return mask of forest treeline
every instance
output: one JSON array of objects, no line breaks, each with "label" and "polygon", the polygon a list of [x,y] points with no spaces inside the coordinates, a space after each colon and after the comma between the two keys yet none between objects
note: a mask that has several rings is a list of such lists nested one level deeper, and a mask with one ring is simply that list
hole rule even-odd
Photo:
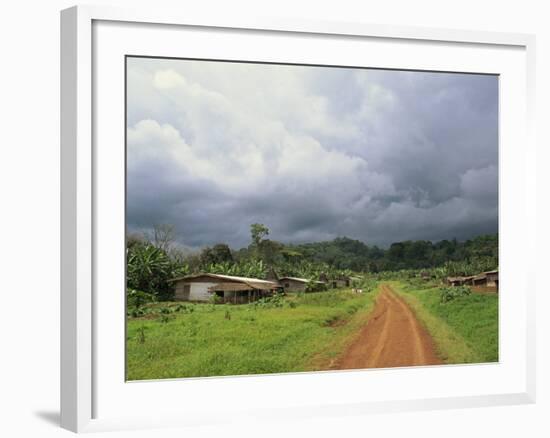
[{"label": "forest treeline", "polygon": [[334,277],[356,273],[377,273],[381,272],[440,268],[444,270],[441,275],[467,275],[498,267],[498,235],[482,235],[462,242],[456,239],[433,242],[426,240],[412,240],[392,243],[387,249],[345,237],[340,237],[327,241],[298,244],[285,244],[268,238],[269,230],[264,224],[251,224],[250,229],[250,245],[239,249],[233,249],[223,242],[207,247],[196,253],[184,253],[175,246],[175,233],[173,225],[156,226],[152,235],[129,234],[127,240],[127,284],[129,288],[153,293],[160,298],[167,297],[171,294],[170,278],[200,272],[206,272],[264,278],[274,270],[278,275],[297,276],[316,280],[322,275]]},{"label": "forest treeline", "polygon": [[482,235],[459,243],[456,239],[448,240],[442,240],[434,243],[426,240],[411,240],[392,243],[388,249],[383,249],[376,246],[370,246],[360,241],[342,237],[326,242],[319,242],[293,246],[291,248],[309,260],[324,262],[340,269],[350,269],[356,271],[374,272],[429,268],[441,266],[448,262],[468,262],[482,258],[493,258],[498,265],[498,235]]}]

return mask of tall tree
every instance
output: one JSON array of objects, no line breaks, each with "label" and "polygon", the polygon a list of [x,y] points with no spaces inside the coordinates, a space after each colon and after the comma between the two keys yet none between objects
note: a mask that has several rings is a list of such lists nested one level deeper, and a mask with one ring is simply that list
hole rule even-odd
[{"label": "tall tree", "polygon": [[168,252],[172,245],[175,240],[176,233],[174,225],[168,224],[160,224],[154,226],[153,233],[153,242],[154,246],[166,252]]},{"label": "tall tree", "polygon": [[265,225],[257,223],[253,223],[255,224],[251,224],[250,229],[251,233],[252,243],[255,247],[259,247],[260,244],[263,238],[269,234],[269,230]]},{"label": "tall tree", "polygon": [[202,250],[200,257],[201,263],[203,266],[209,264],[216,263],[233,262],[234,260],[232,255],[231,250],[227,244],[223,243],[219,243],[211,247],[207,247]]}]

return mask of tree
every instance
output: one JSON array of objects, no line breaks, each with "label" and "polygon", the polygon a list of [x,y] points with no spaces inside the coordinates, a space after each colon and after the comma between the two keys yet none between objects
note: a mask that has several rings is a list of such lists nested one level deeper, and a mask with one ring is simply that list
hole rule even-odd
[{"label": "tree", "polygon": [[269,230],[264,224],[255,223],[250,225],[251,237],[252,243],[250,248],[253,255],[256,259],[262,260],[264,255],[262,249],[263,238],[269,234]]},{"label": "tree", "polygon": [[388,258],[395,261],[399,261],[403,258],[404,254],[405,244],[404,242],[396,242],[391,244],[389,249],[388,252]]},{"label": "tree", "polygon": [[203,266],[211,264],[230,262],[234,262],[231,250],[227,244],[223,243],[219,243],[211,247],[207,247],[202,250],[200,257],[201,263]]},{"label": "tree", "polygon": [[249,249],[255,259],[263,261],[267,265],[274,265],[285,261],[287,254],[281,253],[285,250],[285,246],[279,242],[265,238],[269,233],[268,227],[262,224],[256,223],[250,225],[252,243],[249,247]]},{"label": "tree", "polygon": [[130,232],[127,233],[126,242],[126,246],[127,248],[131,248],[137,245],[142,245],[146,243],[147,241],[146,237],[142,234]]},{"label": "tree", "polygon": [[252,243],[255,247],[259,247],[261,242],[263,238],[269,234],[269,230],[265,225],[257,223],[253,223],[255,224],[251,224],[250,229],[251,233]]},{"label": "tree", "polygon": [[283,247],[280,251],[280,252],[283,257],[285,262],[296,262],[300,260],[303,256],[301,252],[288,247]]},{"label": "tree", "polygon": [[153,294],[160,299],[165,299],[170,297],[173,292],[168,280],[179,274],[183,273],[182,268],[175,265],[170,259],[165,251],[149,243],[136,244],[128,248],[127,259],[127,287],[133,289]]},{"label": "tree", "polygon": [[154,246],[166,252],[168,252],[173,243],[175,239],[175,229],[174,225],[168,224],[160,224],[154,226],[153,233],[153,242]]},{"label": "tree", "polygon": [[281,251],[284,247],[284,245],[276,241],[268,239],[263,239],[260,243],[258,247],[260,258],[268,265],[272,265],[276,264],[280,260],[282,260]]}]

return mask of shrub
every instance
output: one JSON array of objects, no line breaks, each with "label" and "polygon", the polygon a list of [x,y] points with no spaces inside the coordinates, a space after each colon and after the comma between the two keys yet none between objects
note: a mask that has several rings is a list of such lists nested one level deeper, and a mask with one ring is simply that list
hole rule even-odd
[{"label": "shrub", "polygon": [[209,299],[209,302],[212,304],[218,304],[223,302],[223,298],[217,295],[216,293],[212,293]]},{"label": "shrub", "polygon": [[305,292],[316,292],[323,291],[327,290],[327,286],[326,283],[318,283],[314,280],[311,280],[306,283]]},{"label": "shrub", "polygon": [[173,298],[174,292],[173,285],[168,281],[172,278],[188,274],[188,267],[181,265],[170,257],[165,250],[159,248],[148,242],[135,242],[127,248],[127,287],[131,289],[135,289],[148,292],[155,295],[160,300],[167,300]]},{"label": "shrub", "polygon": [[189,305],[183,304],[178,304],[172,308],[172,311],[176,313],[193,313],[195,309],[194,310],[194,305],[190,304]]},{"label": "shrub", "polygon": [[284,298],[282,294],[278,293],[270,297],[265,297],[251,303],[250,306],[257,308],[280,308],[284,306]]},{"label": "shrub", "polygon": [[169,307],[160,307],[158,311],[160,315],[159,321],[163,323],[166,323],[170,321],[173,317],[172,312],[173,314],[173,309]]},{"label": "shrub", "polygon": [[170,315],[166,314],[161,314],[161,318],[160,316],[159,321],[162,323],[166,323],[170,321],[171,319]]},{"label": "shrub", "polygon": [[130,317],[134,318],[138,318],[145,315],[145,313],[144,309],[140,308],[130,308],[127,312],[127,316]]},{"label": "shrub", "polygon": [[467,286],[458,286],[456,287],[445,287],[440,289],[440,303],[443,304],[453,300],[459,297],[463,297],[471,295],[471,289]]},{"label": "shrub", "polygon": [[133,318],[138,318],[143,316],[148,313],[148,309],[144,305],[156,302],[156,297],[152,294],[141,291],[134,289],[127,289],[127,316]]},{"label": "shrub", "polygon": [[127,289],[127,306],[130,308],[134,308],[138,309],[147,304],[151,303],[156,302],[156,298],[153,294],[134,289]]}]

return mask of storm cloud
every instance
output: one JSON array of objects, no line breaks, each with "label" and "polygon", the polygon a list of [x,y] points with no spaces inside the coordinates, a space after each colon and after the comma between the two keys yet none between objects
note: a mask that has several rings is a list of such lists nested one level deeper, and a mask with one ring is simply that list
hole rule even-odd
[{"label": "storm cloud", "polygon": [[223,241],[236,248],[249,244],[249,224],[256,222],[267,224],[271,238],[288,243],[328,240],[342,235],[380,246],[407,239],[465,239],[484,233],[498,232],[498,77],[483,75],[295,66],[140,58],[127,58],[127,224],[129,231],[147,231],[157,224],[174,224],[180,244],[195,248]]}]

